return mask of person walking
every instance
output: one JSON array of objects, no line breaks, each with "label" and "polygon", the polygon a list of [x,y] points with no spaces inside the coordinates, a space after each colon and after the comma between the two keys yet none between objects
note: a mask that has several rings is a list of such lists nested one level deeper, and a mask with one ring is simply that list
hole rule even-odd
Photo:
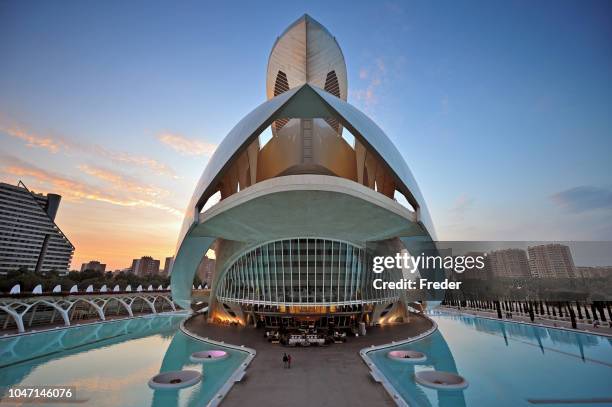
[{"label": "person walking", "polygon": [[285,353],[284,352],[282,359],[284,368],[286,368],[288,367],[289,359],[288,355]]},{"label": "person walking", "polygon": [[287,363],[289,370],[291,367],[291,363],[292,359],[290,354],[288,354],[287,357]]}]

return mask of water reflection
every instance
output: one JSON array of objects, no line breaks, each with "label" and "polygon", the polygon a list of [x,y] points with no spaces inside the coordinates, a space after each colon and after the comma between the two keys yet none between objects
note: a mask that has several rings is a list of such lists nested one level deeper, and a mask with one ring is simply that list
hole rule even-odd
[{"label": "water reflection", "polygon": [[[611,338],[594,335],[454,314],[439,313],[433,316],[439,327],[438,331],[419,341],[368,353],[383,374],[406,401],[412,406],[473,406],[494,405],[498,407],[513,407],[547,403],[553,400],[555,405],[581,404],[585,407],[612,403],[612,389],[609,385],[612,374],[612,347]],[[449,371],[463,376],[469,383],[469,387],[461,391],[447,391],[431,389],[417,384],[414,379],[414,372],[431,369]],[[386,355],[390,349],[412,350],[425,353],[429,359],[423,364],[409,364],[390,360]]]},{"label": "water reflection", "polygon": [[601,360],[600,350],[605,346],[612,346],[612,338],[584,333],[575,332],[559,329],[542,327],[526,324],[499,321],[463,315],[449,314],[441,314],[446,319],[456,321],[477,331],[497,336],[503,337],[506,346],[510,346],[509,340],[531,344],[538,347],[543,355],[547,352],[562,352],[567,353],[580,359],[584,362],[589,358],[585,353],[590,350],[592,361],[612,366],[612,360]]},{"label": "water reflection", "polygon": [[[178,328],[185,315],[179,316],[157,316],[87,325],[0,339],[0,387],[3,391],[12,386],[75,386],[78,401],[98,407],[130,406],[139,407],[154,407],[179,406],[192,407],[204,405],[215,396],[223,384],[245,359],[248,353],[242,351],[226,349],[231,357],[211,364],[193,363],[189,360],[190,353],[220,348],[185,336]],[[178,390],[153,390],[148,387],[148,380],[157,373],[181,369],[197,370],[203,373],[203,381],[193,386]],[[69,407],[75,403],[63,403]],[[58,407],[63,404],[53,403]]]},{"label": "water reflection", "polygon": [[0,339],[0,372],[1,380],[0,397],[3,397],[8,387],[18,385],[41,363],[48,363],[66,357],[66,351],[73,355],[89,352],[93,349],[117,344],[151,335],[157,333],[167,337],[172,336],[185,316],[173,316],[156,318],[147,317],[78,326],[23,335]]},{"label": "water reflection", "polygon": [[465,407],[466,403],[463,390],[436,390],[423,387],[415,382],[414,375],[417,371],[431,369],[461,374],[458,370],[455,360],[446,340],[439,330],[420,341],[400,346],[393,349],[404,349],[417,351],[425,353],[428,359],[424,362],[415,364],[398,362],[392,362],[387,358],[388,348],[370,353],[377,366],[410,405],[418,406]]},{"label": "water reflection", "polygon": [[248,352],[222,347],[229,354],[228,358],[207,364],[190,362],[190,355],[195,352],[219,349],[220,346],[194,340],[181,332],[178,332],[173,338],[164,355],[159,372],[163,372],[186,369],[195,370],[202,372],[202,380],[200,384],[192,387],[190,392],[166,390],[154,390],[151,407],[177,406],[180,398],[188,394],[188,400],[187,405],[192,406],[203,405],[202,401],[213,399],[222,385],[246,358]]}]

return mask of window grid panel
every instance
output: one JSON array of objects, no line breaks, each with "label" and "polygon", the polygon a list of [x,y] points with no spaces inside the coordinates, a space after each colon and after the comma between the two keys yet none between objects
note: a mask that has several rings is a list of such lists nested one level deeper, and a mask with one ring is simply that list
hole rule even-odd
[{"label": "window grid panel", "polygon": [[[371,279],[380,277],[366,265],[371,258],[366,250],[346,242],[313,238],[296,238],[267,243],[252,249],[238,258],[227,270],[217,285],[216,293],[227,302],[242,303],[257,305],[324,305],[347,306],[356,304],[390,302],[400,298],[399,291],[389,289],[383,290],[373,290]],[[402,278],[401,270],[392,270],[390,278]]]}]

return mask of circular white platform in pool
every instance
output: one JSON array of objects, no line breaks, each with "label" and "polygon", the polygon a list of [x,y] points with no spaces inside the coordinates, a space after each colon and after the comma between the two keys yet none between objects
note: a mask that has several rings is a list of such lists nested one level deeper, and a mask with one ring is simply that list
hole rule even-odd
[{"label": "circular white platform in pool", "polygon": [[221,350],[210,350],[208,351],[204,351],[196,352],[191,354],[190,359],[193,362],[208,362],[221,360],[225,359],[229,357],[229,353],[225,351]]},{"label": "circular white platform in pool", "polygon": [[425,354],[421,352],[409,350],[397,350],[393,351],[389,351],[386,356],[391,359],[403,362],[414,363],[424,362],[427,358]]},{"label": "circular white platform in pool", "polygon": [[199,382],[202,376],[200,372],[193,370],[182,370],[178,371],[171,371],[158,374],[149,380],[148,385],[154,389],[178,389],[191,386]]},{"label": "circular white platform in pool", "polygon": [[442,371],[429,370],[427,371],[422,371],[415,373],[415,378],[416,382],[422,385],[440,390],[460,390],[468,387],[468,382],[461,376],[455,373]]}]

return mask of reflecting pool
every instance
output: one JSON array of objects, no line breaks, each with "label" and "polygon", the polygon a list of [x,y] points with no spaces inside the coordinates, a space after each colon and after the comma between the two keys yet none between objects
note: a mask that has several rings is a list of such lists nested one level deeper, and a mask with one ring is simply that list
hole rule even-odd
[{"label": "reflecting pool", "polygon": [[[481,406],[510,407],[524,406],[589,407],[612,406],[612,338],[601,336],[462,315],[438,312],[430,316],[438,323],[439,330],[421,340],[411,343],[368,352],[368,355],[401,396],[412,406]],[[415,372],[432,369],[448,371],[460,374],[470,383],[466,390],[435,390],[416,383],[414,379]],[[389,350],[412,350],[425,353],[428,359],[422,363],[404,363],[387,358]]]},{"label": "reflecting pool", "polygon": [[[117,321],[112,321],[0,339],[0,384],[3,403],[7,400],[6,388],[13,386],[75,386],[78,404],[100,407],[133,406],[205,406],[247,357],[247,352],[222,347],[230,356],[225,359],[206,364],[190,362],[189,357],[193,352],[219,349],[220,345],[212,345],[192,338],[179,331],[180,322],[187,317],[183,315],[161,315]],[[152,390],[147,384],[150,378],[161,371],[188,369],[200,371],[203,375],[201,383],[179,390]],[[61,402],[52,406],[62,406]],[[64,405],[74,406],[73,402]]]}]

